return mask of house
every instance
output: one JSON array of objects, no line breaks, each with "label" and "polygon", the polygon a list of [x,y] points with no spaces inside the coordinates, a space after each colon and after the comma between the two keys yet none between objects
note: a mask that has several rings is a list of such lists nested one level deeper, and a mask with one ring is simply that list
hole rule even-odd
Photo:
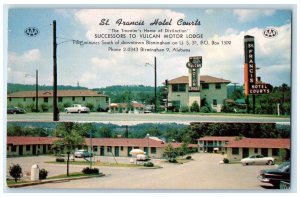
[{"label": "house", "polygon": [[199,152],[214,152],[216,153],[221,152],[225,153],[226,151],[225,145],[226,145],[230,142],[235,140],[236,138],[237,137],[227,136],[205,136],[203,137],[198,139],[198,144]]},{"label": "house", "polygon": [[[83,104],[89,107],[93,111],[106,111],[109,106],[109,98],[108,96],[95,91],[89,90],[57,90],[57,101],[60,111],[63,111],[65,107],[67,107],[73,104]],[[36,102],[36,91],[18,91],[20,92],[15,92],[7,95],[7,106],[18,106],[24,108],[28,111],[34,111]],[[38,97],[39,111],[47,111],[52,109],[53,103],[53,93],[52,89],[47,91],[38,91]]]},{"label": "house", "polygon": [[145,106],[144,104],[139,103],[135,101],[132,101],[130,104],[126,103],[111,103],[110,106],[110,111],[113,113],[126,113],[131,112],[136,113],[140,113],[144,112]]},{"label": "house", "polygon": [[220,113],[223,104],[225,99],[227,99],[227,86],[231,81],[206,75],[202,75],[199,77],[200,83],[199,92],[193,92],[189,91],[189,87],[190,75],[188,76],[183,76],[169,80],[168,80],[167,84],[168,96],[168,105],[173,107],[174,109],[179,110],[184,107],[190,107],[195,100],[200,102],[196,102],[200,105],[205,102],[213,109]]},{"label": "house", "polygon": [[241,160],[241,159],[253,154],[260,154],[265,156],[266,157],[273,157],[278,160],[281,160],[282,157],[289,158],[291,145],[290,143],[290,139],[280,138],[240,138],[242,139],[237,138],[236,140],[231,141],[223,147],[227,148],[226,154],[228,159],[231,160]]},{"label": "house", "polygon": [[[145,151],[150,157],[155,158],[163,158],[163,155],[165,148],[168,144],[158,138],[154,137],[147,138],[96,138],[85,138],[85,143],[78,147],[77,149],[85,149],[90,150],[90,146],[95,156],[106,156],[127,157],[131,157],[130,152],[133,149],[140,149]],[[54,141],[58,139],[53,137],[34,137],[12,136],[7,136],[7,155],[10,156],[35,155],[40,154],[45,154],[52,153],[51,147]],[[181,145],[181,143],[171,143],[174,148],[179,148]],[[190,144],[189,147],[191,149],[197,149],[197,144]]]}]

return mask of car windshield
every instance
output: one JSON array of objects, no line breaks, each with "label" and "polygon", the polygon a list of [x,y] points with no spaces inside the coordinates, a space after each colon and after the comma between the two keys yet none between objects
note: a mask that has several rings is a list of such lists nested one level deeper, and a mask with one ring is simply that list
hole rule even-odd
[{"label": "car windshield", "polygon": [[289,162],[285,162],[283,163],[280,165],[279,165],[277,169],[281,171],[282,172],[286,171],[287,168],[289,168],[290,164]]}]

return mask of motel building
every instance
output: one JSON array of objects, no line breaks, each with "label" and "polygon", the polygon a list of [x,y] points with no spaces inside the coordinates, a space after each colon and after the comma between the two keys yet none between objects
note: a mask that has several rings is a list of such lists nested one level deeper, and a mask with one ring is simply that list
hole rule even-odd
[{"label": "motel building", "polygon": [[227,86],[231,81],[224,79],[206,75],[199,75],[198,81],[199,85],[199,92],[193,92],[189,91],[190,83],[191,79],[191,75],[187,76],[183,76],[169,80],[168,81],[168,87],[167,85],[168,93],[168,100],[169,106],[173,106],[175,109],[179,110],[183,107],[190,107],[195,100],[201,108],[201,102],[205,100],[211,108],[217,111],[217,112],[221,112],[222,107],[225,99],[227,99]]},{"label": "motel building", "polygon": [[136,114],[139,113],[143,113],[145,108],[145,105],[141,103],[135,102],[137,101],[133,101],[129,103],[111,103],[110,106],[110,112],[115,113],[132,113]]},{"label": "motel building", "polygon": [[[108,96],[95,91],[89,90],[58,90],[57,92],[58,100],[57,100],[60,111],[64,110],[66,104],[68,105],[77,104],[92,105],[93,107],[92,111],[106,111],[109,106],[109,98]],[[15,92],[7,95],[7,106],[17,106],[25,109],[28,111],[32,111],[29,109],[35,109],[36,99],[36,91],[18,91],[20,92]],[[53,90],[47,91],[38,91],[38,103],[39,111],[47,111],[52,108],[53,104]]]},{"label": "motel building", "polygon": [[[152,158],[164,158],[163,152],[168,144],[158,138],[153,137],[139,139],[135,138],[92,138],[91,141],[89,137],[85,139],[85,144],[84,144],[76,149],[81,149],[90,150],[91,146],[94,154],[94,155],[99,156],[131,157],[130,151],[133,149],[139,149],[143,150]],[[50,154],[54,152],[51,148],[54,141],[58,139],[53,137],[30,137],[8,136],[7,139],[7,156],[37,155],[40,154]],[[189,144],[189,149],[197,150],[197,144]],[[178,148],[183,144],[179,143],[170,143],[174,148]]]},{"label": "motel building", "polygon": [[252,138],[238,137],[216,136],[207,136],[198,139],[199,152],[208,152],[223,153],[229,160],[233,161],[237,160],[238,161],[251,155],[256,154],[260,154],[266,157],[273,157],[279,161],[283,158],[280,157],[289,157],[290,153],[290,139],[280,138]]}]

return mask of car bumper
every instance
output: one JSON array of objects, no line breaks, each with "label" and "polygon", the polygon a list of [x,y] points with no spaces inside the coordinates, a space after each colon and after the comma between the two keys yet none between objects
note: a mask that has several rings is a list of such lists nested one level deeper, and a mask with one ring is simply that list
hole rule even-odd
[{"label": "car bumper", "polygon": [[270,179],[266,178],[262,177],[264,176],[259,175],[257,178],[258,180],[265,183],[269,183],[270,181]]}]

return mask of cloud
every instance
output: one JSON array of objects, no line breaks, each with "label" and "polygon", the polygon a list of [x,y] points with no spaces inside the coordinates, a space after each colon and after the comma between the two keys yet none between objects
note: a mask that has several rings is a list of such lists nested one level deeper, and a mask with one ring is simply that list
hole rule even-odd
[{"label": "cloud", "polygon": [[235,9],[233,12],[233,14],[237,16],[239,22],[247,22],[255,20],[262,16],[273,16],[271,15],[275,14],[275,10],[267,10],[249,9]]},{"label": "cloud", "polygon": [[10,52],[8,55],[8,58],[9,64],[24,64],[40,60],[41,56],[39,49],[32,49],[28,51],[26,51],[21,55],[18,54],[14,52]]}]

